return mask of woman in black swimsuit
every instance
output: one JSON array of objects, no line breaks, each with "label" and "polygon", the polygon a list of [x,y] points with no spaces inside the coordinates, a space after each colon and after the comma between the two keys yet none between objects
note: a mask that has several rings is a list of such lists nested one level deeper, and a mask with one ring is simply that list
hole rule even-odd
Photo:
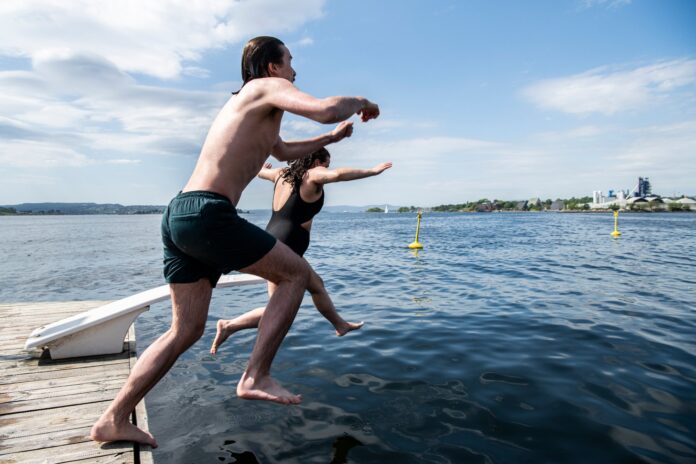
[{"label": "woman in black swimsuit", "polygon": [[[333,170],[328,169],[330,164],[330,154],[324,147],[306,157],[291,162],[288,167],[272,169],[270,162],[259,172],[258,177],[275,183],[271,218],[265,230],[288,246],[299,255],[303,256],[309,245],[311,228],[313,217],[323,208],[324,198],[324,185],[329,183],[355,180],[378,175],[393,165],[389,162],[380,164],[370,169],[341,168]],[[259,307],[231,320],[219,320],[217,324],[217,334],[210,351],[214,354],[221,343],[236,331],[249,328],[257,328],[266,307]],[[334,327],[338,336],[342,336],[351,331],[361,328],[363,323],[348,323],[337,312],[327,293],[312,295],[314,303],[319,311]],[[269,297],[275,290],[275,285],[268,281]]]}]

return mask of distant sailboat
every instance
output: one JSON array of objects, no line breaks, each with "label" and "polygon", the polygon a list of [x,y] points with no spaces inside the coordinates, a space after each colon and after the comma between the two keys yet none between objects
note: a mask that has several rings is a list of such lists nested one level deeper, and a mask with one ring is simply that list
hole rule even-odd
[{"label": "distant sailboat", "polygon": [[389,213],[389,210],[388,205],[385,205],[384,212],[385,214]]}]

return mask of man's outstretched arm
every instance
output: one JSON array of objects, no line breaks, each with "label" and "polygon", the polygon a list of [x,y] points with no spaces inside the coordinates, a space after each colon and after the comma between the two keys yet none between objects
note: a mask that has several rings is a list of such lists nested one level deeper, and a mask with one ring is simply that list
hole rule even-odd
[{"label": "man's outstretched arm", "polygon": [[380,114],[378,105],[363,97],[355,97],[335,96],[324,98],[316,98],[297,89],[291,82],[281,78],[267,78],[263,84],[265,88],[265,97],[270,105],[276,108],[306,117],[315,121],[326,124],[344,121],[354,114],[359,114],[363,122],[377,118]]},{"label": "man's outstretched arm", "polygon": [[285,142],[279,136],[276,143],[272,149],[272,155],[280,161],[288,161],[304,157],[329,144],[337,142],[352,135],[353,129],[353,123],[345,121],[341,123],[332,131],[314,138],[300,141],[295,141]]}]

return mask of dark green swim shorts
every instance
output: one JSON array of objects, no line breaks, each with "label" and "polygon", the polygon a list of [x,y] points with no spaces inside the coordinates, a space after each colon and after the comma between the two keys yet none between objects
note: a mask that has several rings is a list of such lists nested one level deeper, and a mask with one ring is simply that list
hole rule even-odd
[{"label": "dark green swim shorts", "polygon": [[241,269],[256,262],[269,252],[275,244],[276,239],[260,228],[239,217],[235,208],[226,196],[215,193],[203,191],[192,191],[178,194],[169,204],[163,215],[161,230],[164,249],[164,276],[167,283],[191,283],[207,277],[214,288],[222,274]]}]

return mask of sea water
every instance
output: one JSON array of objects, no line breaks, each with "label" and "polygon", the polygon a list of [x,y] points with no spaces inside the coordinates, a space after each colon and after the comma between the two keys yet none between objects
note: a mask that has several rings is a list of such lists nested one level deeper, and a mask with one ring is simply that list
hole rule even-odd
[{"label": "sea water", "polygon": [[[480,463],[696,462],[696,213],[621,214],[619,227],[623,235],[614,240],[612,214],[505,213],[495,214],[425,214],[420,228],[424,249],[417,254],[405,247],[414,240],[415,214],[342,214],[325,212],[316,217],[307,259],[321,275],[340,313],[349,321],[366,321],[363,329],[339,338],[306,298],[274,362],[273,375],[287,388],[303,396],[302,405],[288,406],[236,399],[235,388],[253,347],[255,330],[233,334],[214,357],[208,353],[218,318],[232,318],[267,301],[263,285],[215,291],[204,337],[179,359],[171,371],[146,397],[150,428],[161,446],[153,453],[157,463]],[[112,300],[163,284],[158,215],[138,216],[68,216],[0,217],[0,302]],[[170,326],[170,304],[158,303],[136,320],[138,347],[140,352]],[[257,211],[244,217],[262,227],[270,214]]]}]

